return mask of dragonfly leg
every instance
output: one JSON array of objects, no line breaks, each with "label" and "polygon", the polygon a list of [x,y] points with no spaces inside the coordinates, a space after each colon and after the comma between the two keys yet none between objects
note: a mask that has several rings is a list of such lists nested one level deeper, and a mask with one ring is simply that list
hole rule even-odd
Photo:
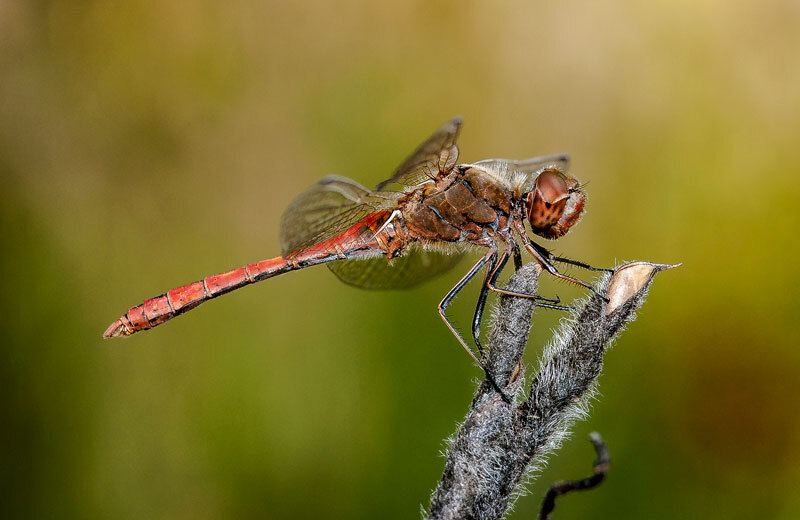
[{"label": "dragonfly leg", "polygon": [[504,252],[500,259],[500,263],[498,265],[496,253],[492,258],[487,268],[486,273],[481,288],[473,320],[472,333],[476,345],[482,358],[484,357],[482,346],[480,342],[480,330],[484,308],[490,289],[491,282],[493,275],[495,279],[503,267],[508,260],[508,248]]},{"label": "dragonfly leg", "polygon": [[[480,326],[485,305],[489,293],[488,284],[491,275],[497,262],[496,250],[491,257],[487,266],[486,271],[479,295],[473,320],[472,332],[474,340],[481,358],[482,359],[485,357],[480,340]],[[503,256],[507,256],[507,252],[505,252]]]},{"label": "dragonfly leg", "polygon": [[492,248],[469,270],[445,296],[438,306],[438,311],[442,319],[455,337],[466,351],[476,363],[480,367],[484,370],[487,378],[495,389],[501,396],[505,402],[510,403],[511,399],[502,389],[496,381],[493,374],[475,354],[471,349],[446,315],[446,309],[455,297],[472,278],[479,272],[482,267],[494,257],[496,257],[497,252],[496,248]]},{"label": "dragonfly leg", "polygon": [[552,260],[558,262],[573,265],[587,270],[601,272],[606,272],[613,273],[615,270],[608,268],[598,268],[582,262],[570,259],[564,257],[552,256]]},{"label": "dragonfly leg", "polygon": [[531,242],[531,245],[544,256],[546,256],[550,261],[573,265],[590,271],[607,272],[613,272],[613,269],[603,268],[597,268],[583,262],[582,262],[567,258],[553,255],[550,251],[538,244]]},{"label": "dragonfly leg", "polygon": [[521,252],[519,246],[517,242],[512,240],[511,242],[513,251],[515,268],[515,271],[520,269],[522,266],[522,257]]},{"label": "dragonfly leg", "polygon": [[496,287],[496,282],[508,259],[508,248],[505,253],[501,257],[485,284],[487,289],[502,294],[518,297],[527,298],[535,300],[534,305],[545,308],[560,310],[572,310],[568,307],[559,305],[560,301],[557,295],[555,299],[547,298],[537,294],[523,293]]},{"label": "dragonfly leg", "polygon": [[482,358],[484,357],[482,346],[480,340],[480,330],[484,308],[488,294],[490,290],[499,293],[518,297],[529,298],[535,300],[534,305],[545,308],[569,311],[570,307],[558,305],[561,300],[557,297],[554,299],[547,298],[539,295],[510,291],[505,289],[497,288],[495,284],[509,257],[509,249],[512,253],[519,254],[519,248],[514,241],[511,246],[509,246],[497,262],[494,256],[487,267],[486,275],[484,279],[474,315],[472,332],[475,343]]},{"label": "dragonfly leg", "polygon": [[550,260],[552,256],[548,251],[544,250],[544,254],[537,249],[534,245],[542,249],[538,244],[532,243],[527,234],[523,224],[520,220],[516,220],[515,223],[517,230],[520,235],[527,250],[551,275],[579,285],[588,289],[608,303],[609,299],[599,293],[591,284],[571,276],[560,273]]}]

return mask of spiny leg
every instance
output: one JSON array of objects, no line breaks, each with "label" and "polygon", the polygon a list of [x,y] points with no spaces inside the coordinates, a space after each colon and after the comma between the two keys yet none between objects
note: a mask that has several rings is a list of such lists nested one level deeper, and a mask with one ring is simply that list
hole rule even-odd
[{"label": "spiny leg", "polygon": [[472,331],[475,343],[482,358],[484,357],[482,346],[480,340],[480,331],[483,313],[489,290],[504,294],[513,296],[533,299],[536,306],[559,310],[571,310],[569,307],[557,305],[560,301],[558,298],[554,299],[545,298],[539,295],[518,292],[497,288],[495,284],[509,257],[509,250],[517,254],[519,253],[519,249],[514,241],[513,246],[509,246],[500,258],[499,262],[496,261],[496,256],[493,256],[488,266],[480,292],[474,316]]},{"label": "spiny leg", "polygon": [[492,291],[502,294],[518,297],[527,298],[535,300],[533,305],[537,306],[559,310],[572,310],[568,307],[558,305],[560,298],[553,299],[547,298],[540,295],[518,292],[496,287],[496,282],[508,259],[508,248],[501,257],[488,279],[485,283],[487,288]]},{"label": "spiny leg", "polygon": [[537,250],[527,235],[524,225],[520,220],[515,220],[515,226],[527,250],[551,275],[571,282],[586,288],[599,297],[608,303],[609,299],[598,293],[596,289],[588,283],[574,277],[560,273],[550,260],[550,254],[546,250],[544,255]]},{"label": "spiny leg", "polygon": [[516,263],[516,257],[520,255],[520,264],[521,262],[521,256],[519,252],[519,248],[514,241],[513,245],[507,248],[501,257],[498,264],[496,254],[491,257],[481,288],[473,320],[472,334],[475,342],[482,359],[484,355],[480,339],[480,330],[484,308],[490,290],[505,294],[533,299],[550,303],[535,303],[535,305],[550,308],[561,310],[569,310],[569,308],[556,305],[561,300],[547,298],[537,295],[515,292],[496,288],[494,285],[509,257],[509,249],[514,253]]},{"label": "spiny leg", "polygon": [[540,255],[538,253],[530,244],[526,244],[526,248],[547,271],[552,275],[556,277],[579,285],[588,289],[607,302],[610,301],[606,297],[598,293],[596,289],[589,283],[574,277],[560,273],[557,269],[547,258]]},{"label": "spiny leg", "polygon": [[583,262],[563,257],[556,256],[542,246],[532,241],[531,245],[544,256],[546,256],[550,261],[573,265],[587,270],[601,272],[613,272],[613,269],[601,268],[597,268]]},{"label": "spiny leg", "polygon": [[469,270],[445,296],[438,306],[438,311],[441,317],[451,332],[457,339],[462,346],[472,358],[484,371],[487,378],[495,389],[507,403],[511,403],[511,398],[500,388],[493,375],[484,364],[469,347],[465,341],[447,317],[445,311],[454,298],[485,264],[498,254],[496,248],[492,248]]},{"label": "spiny leg", "polygon": [[555,256],[554,255],[551,257],[553,261],[572,265],[588,270],[592,271],[613,273],[615,270],[608,268],[598,268],[582,262],[563,257]]}]

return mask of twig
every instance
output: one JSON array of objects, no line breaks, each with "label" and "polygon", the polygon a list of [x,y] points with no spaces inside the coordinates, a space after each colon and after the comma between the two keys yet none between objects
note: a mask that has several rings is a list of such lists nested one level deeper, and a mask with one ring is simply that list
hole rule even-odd
[{"label": "twig", "polygon": [[[602,366],[603,354],[623,327],[635,318],[635,311],[642,305],[656,273],[674,266],[644,262],[633,262],[621,266],[601,278],[597,285],[597,292],[609,298],[608,302],[593,294],[566,320],[544,351],[526,399],[518,405],[506,403],[486,380],[479,386],[466,417],[451,443],[442,478],[432,497],[428,519],[501,519],[517,494],[526,471],[543,463],[547,454],[558,447],[574,421],[587,414],[586,408]],[[522,357],[530,328],[533,304],[529,299],[502,296],[500,301],[495,325],[490,337],[487,366],[508,395],[518,395],[522,386]],[[527,264],[511,278],[506,288],[516,292],[535,293],[541,268],[536,264]]]},{"label": "twig", "polygon": [[549,489],[543,501],[540,511],[539,520],[550,520],[551,514],[555,507],[555,501],[557,497],[573,491],[592,489],[601,483],[605,478],[610,462],[608,447],[598,432],[592,432],[589,437],[594,447],[597,454],[597,458],[593,465],[593,475],[584,479],[568,481],[560,481],[553,484]]}]

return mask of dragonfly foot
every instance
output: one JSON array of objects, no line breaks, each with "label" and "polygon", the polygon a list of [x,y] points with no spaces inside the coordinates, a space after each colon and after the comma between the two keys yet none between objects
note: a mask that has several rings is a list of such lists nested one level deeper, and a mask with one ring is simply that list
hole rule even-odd
[{"label": "dragonfly foot", "polygon": [[534,306],[550,309],[565,311],[573,311],[574,309],[573,307],[561,305],[546,303],[542,303],[534,302]]},{"label": "dragonfly foot", "polygon": [[484,371],[487,379],[498,393],[499,393],[504,402],[511,405],[512,400],[511,396],[505,393],[505,391],[499,386],[490,370],[484,367]]},{"label": "dragonfly foot", "polygon": [[557,295],[555,295],[555,298],[548,298],[540,296],[537,295],[536,301],[537,300],[551,304],[556,305],[560,303],[560,297]]},{"label": "dragonfly foot", "polygon": [[594,288],[592,287],[591,289],[594,294],[603,300],[606,304],[610,303],[610,299],[599,292]]}]

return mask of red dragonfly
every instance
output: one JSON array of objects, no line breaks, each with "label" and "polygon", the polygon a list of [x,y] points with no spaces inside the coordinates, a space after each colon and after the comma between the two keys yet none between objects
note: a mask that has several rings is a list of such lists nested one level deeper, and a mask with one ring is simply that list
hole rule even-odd
[{"label": "red dragonfly", "polygon": [[[512,254],[517,268],[521,265],[520,244],[551,274],[593,290],[588,283],[559,272],[553,262],[564,262],[597,271],[587,264],[552,255],[547,249],[531,241],[524,225],[527,219],[533,233],[548,240],[562,237],[579,219],[584,209],[585,195],[577,179],[567,173],[568,155],[552,155],[523,160],[491,159],[457,166],[458,150],[456,143],[462,120],[456,116],[425,140],[398,168],[390,178],[370,190],[352,180],[338,176],[325,177],[300,196],[286,209],[281,221],[281,256],[250,264],[173,289],[129,309],[103,333],[106,338],[125,336],[154,327],[209,300],[244,286],[294,270],[324,263],[345,283],[369,289],[406,288],[435,276],[454,266],[465,251],[480,247],[486,252],[444,297],[437,308],[444,322],[498,390],[495,380],[482,363],[483,351],[479,338],[481,319],[489,290],[536,299],[539,306],[560,308],[557,301],[532,294],[513,293],[494,286],[499,275]],[[485,266],[485,274],[473,321],[473,335],[480,357],[473,352],[445,314],[447,307],[461,289]]]}]

